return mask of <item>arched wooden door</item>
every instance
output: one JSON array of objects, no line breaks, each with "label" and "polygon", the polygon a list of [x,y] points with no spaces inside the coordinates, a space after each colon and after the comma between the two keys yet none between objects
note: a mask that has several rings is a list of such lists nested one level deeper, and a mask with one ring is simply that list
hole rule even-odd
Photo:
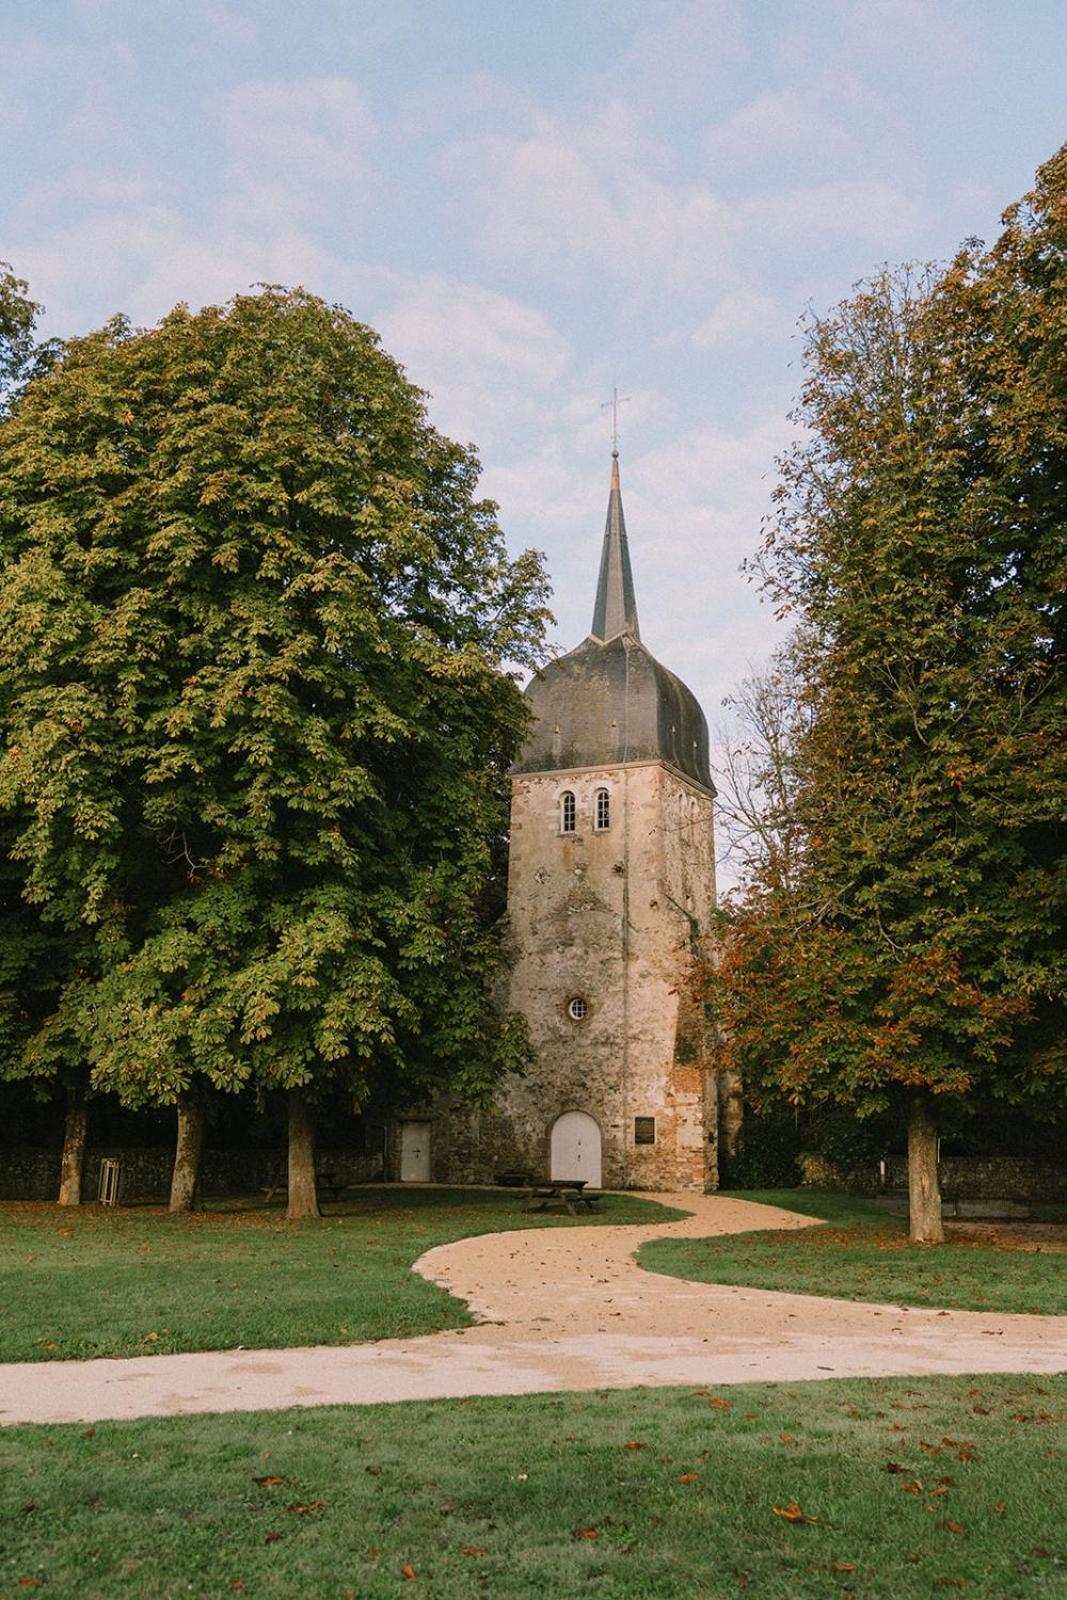
[{"label": "arched wooden door", "polygon": [[551,1132],[551,1159],[550,1176],[552,1180],[584,1179],[590,1187],[600,1187],[602,1182],[601,1137],[599,1126],[591,1116],[583,1112],[571,1111],[560,1116],[553,1125]]}]

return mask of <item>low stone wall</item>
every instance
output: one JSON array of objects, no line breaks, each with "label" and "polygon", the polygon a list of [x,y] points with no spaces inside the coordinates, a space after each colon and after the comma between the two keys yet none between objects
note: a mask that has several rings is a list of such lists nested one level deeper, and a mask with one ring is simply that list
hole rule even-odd
[{"label": "low stone wall", "polygon": [[[940,1185],[946,1201],[1010,1200],[1022,1203],[1050,1203],[1067,1202],[1067,1162],[1040,1161],[1018,1156],[945,1156],[939,1164]],[[908,1181],[907,1161],[905,1156],[887,1157],[884,1185],[878,1168],[853,1171],[846,1170],[818,1155],[806,1154],[799,1157],[803,1185],[845,1192],[864,1192],[906,1189]]]},{"label": "low stone wall", "polygon": [[[108,1157],[120,1160],[120,1203],[166,1202],[170,1187],[173,1150],[157,1147],[101,1147],[88,1148],[83,1175],[83,1197],[87,1202],[97,1198],[101,1160]],[[281,1150],[236,1151],[207,1149],[204,1154],[201,1181],[204,1198],[254,1193],[285,1176],[285,1152]],[[53,1201],[58,1191],[60,1148],[0,1149],[0,1200],[29,1201]],[[382,1177],[382,1156],[346,1150],[320,1149],[317,1154],[317,1169],[344,1186],[376,1181]]]}]

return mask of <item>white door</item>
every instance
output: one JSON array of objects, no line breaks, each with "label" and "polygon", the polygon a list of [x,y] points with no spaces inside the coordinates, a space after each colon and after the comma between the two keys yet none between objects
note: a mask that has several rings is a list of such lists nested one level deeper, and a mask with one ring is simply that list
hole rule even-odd
[{"label": "white door", "polygon": [[409,1121],[401,1124],[400,1137],[400,1181],[405,1182],[429,1182],[431,1177],[431,1124],[427,1121]]},{"label": "white door", "polygon": [[554,1123],[551,1133],[551,1170],[551,1180],[584,1179],[590,1187],[601,1187],[601,1140],[600,1129],[592,1117],[584,1113],[573,1111],[562,1114]]}]

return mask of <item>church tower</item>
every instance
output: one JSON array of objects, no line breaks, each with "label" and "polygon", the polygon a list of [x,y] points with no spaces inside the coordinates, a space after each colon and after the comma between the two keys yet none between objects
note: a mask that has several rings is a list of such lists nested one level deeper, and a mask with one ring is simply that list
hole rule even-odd
[{"label": "church tower", "polygon": [[717,1183],[717,1095],[706,1054],[702,1009],[686,997],[686,976],[696,943],[707,932],[715,901],[712,787],[706,720],[694,696],[641,642],[621,493],[617,450],[613,451],[609,500],[591,632],[579,646],[535,675],[526,691],[535,720],[513,772],[508,905],[513,958],[507,1006],[528,1019],[535,1062],[526,1076],[503,1085],[496,1114],[480,1120],[498,1170],[507,1165],[541,1176],[584,1178],[594,1187],[703,1190]]}]

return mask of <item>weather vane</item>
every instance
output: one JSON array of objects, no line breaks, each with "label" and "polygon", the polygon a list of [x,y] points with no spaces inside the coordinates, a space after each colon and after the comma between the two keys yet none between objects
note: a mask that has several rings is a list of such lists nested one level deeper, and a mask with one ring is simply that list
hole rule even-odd
[{"label": "weather vane", "polygon": [[612,410],[612,455],[617,457],[619,436],[618,423],[618,411],[619,405],[629,402],[633,397],[627,396],[619,397],[617,387],[613,385],[613,392],[611,400],[601,403],[601,409],[606,409],[610,406]]}]

